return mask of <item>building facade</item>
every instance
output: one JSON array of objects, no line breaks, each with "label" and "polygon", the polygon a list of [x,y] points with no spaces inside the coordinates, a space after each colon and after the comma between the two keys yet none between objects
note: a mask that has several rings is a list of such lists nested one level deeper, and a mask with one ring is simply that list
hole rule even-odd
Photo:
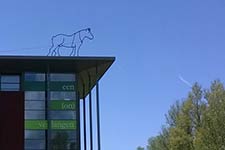
[{"label": "building facade", "polygon": [[[0,100],[2,101],[3,107],[0,111],[1,120],[0,149],[9,150],[13,149],[16,150],[74,150],[87,149],[87,137],[90,138],[89,148],[93,149],[93,145],[92,112],[92,106],[91,102],[93,101],[91,94],[92,89],[97,85],[99,80],[111,65],[115,59],[114,57],[56,57],[24,56],[0,56]],[[86,111],[85,99],[89,94],[89,118],[86,118]],[[99,106],[97,106],[97,133],[100,134],[99,117]],[[83,120],[83,131],[80,130],[81,122],[80,122],[82,116]],[[100,150],[100,135],[98,135],[98,147]],[[86,125],[86,120],[89,119],[90,126]],[[90,134],[85,131],[87,127],[89,127]],[[82,112],[80,111],[81,103],[85,103],[82,106]],[[98,92],[97,96],[96,100],[98,101]]]}]

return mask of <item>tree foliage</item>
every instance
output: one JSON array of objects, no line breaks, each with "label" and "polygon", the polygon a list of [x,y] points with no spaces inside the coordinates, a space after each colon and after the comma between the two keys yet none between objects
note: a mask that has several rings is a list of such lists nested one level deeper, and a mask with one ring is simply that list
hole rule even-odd
[{"label": "tree foliage", "polygon": [[137,150],[144,150],[144,147],[139,147],[141,146],[137,147]]},{"label": "tree foliage", "polygon": [[178,101],[170,107],[170,109],[166,115],[166,124],[162,129],[159,135],[155,137],[151,137],[148,141],[147,150],[225,150],[225,90],[223,84],[219,81],[214,81],[211,85],[209,89],[203,90],[201,86],[197,83],[194,84],[191,91],[186,98],[182,101]]}]

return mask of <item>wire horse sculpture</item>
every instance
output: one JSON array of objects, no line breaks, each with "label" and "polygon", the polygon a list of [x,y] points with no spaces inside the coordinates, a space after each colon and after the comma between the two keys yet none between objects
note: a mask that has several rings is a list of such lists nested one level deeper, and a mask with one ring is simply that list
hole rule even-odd
[{"label": "wire horse sculpture", "polygon": [[94,35],[92,33],[90,28],[86,28],[78,31],[74,33],[69,35],[65,34],[58,34],[54,36],[52,36],[51,41],[52,41],[52,45],[49,50],[49,54],[48,52],[47,56],[60,56],[60,51],[59,51],[61,47],[70,48],[72,49],[70,56],[79,56],[79,51],[85,39],[93,40],[94,39]]}]

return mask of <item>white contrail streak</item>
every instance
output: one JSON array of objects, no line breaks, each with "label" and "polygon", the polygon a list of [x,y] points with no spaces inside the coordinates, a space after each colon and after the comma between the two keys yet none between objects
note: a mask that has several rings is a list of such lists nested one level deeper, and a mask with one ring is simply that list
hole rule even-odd
[{"label": "white contrail streak", "polygon": [[178,77],[180,81],[187,85],[187,86],[192,87],[192,84],[186,80],[180,75]]}]

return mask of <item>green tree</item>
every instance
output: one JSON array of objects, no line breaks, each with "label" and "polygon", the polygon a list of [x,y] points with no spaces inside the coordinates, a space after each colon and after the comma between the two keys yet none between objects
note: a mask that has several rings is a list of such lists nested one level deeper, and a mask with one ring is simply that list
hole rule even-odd
[{"label": "green tree", "polygon": [[140,147],[137,147],[137,150],[144,150],[146,148],[142,147],[138,146]]},{"label": "green tree", "polygon": [[205,105],[202,98],[202,91],[201,86],[196,83],[192,86],[192,90],[188,95],[188,96],[183,102],[181,105],[177,105],[180,106],[175,109],[179,108],[179,111],[177,111],[176,122],[175,126],[171,126],[171,124],[169,124],[170,128],[168,142],[169,140],[169,149],[175,150],[179,150],[184,149],[190,150],[194,149],[194,144],[193,144],[196,132],[201,125],[202,121],[202,117],[204,110],[204,105]]},{"label": "green tree", "polygon": [[193,86],[191,91],[185,99],[181,102],[177,101],[174,105],[171,106],[166,117],[166,125],[158,136],[150,138],[148,141],[147,149],[150,150],[225,150],[225,90],[223,84],[219,81],[215,81],[211,84],[210,89],[203,91],[200,85],[196,83]]},{"label": "green tree", "polygon": [[176,150],[191,150],[193,149],[192,136],[192,128],[193,126],[190,113],[192,108],[192,101],[190,100],[186,100],[181,107],[181,110],[177,117],[177,124],[175,127],[171,127],[169,131],[169,140],[168,138],[169,149]]},{"label": "green tree", "polygon": [[192,88],[192,92],[189,93],[187,101],[190,100],[192,102],[192,106],[191,111],[190,113],[193,126],[192,132],[193,132],[194,135],[197,129],[198,130],[199,126],[200,128],[202,124],[202,120],[203,114],[206,109],[206,104],[204,99],[203,98],[203,91],[201,87],[198,83],[195,83]]},{"label": "green tree", "polygon": [[168,147],[167,141],[167,137],[166,133],[167,135],[166,131],[167,132],[165,128],[162,130],[164,130],[161,134],[155,137],[150,138],[148,141],[148,143],[147,150],[169,150]]},{"label": "green tree", "polygon": [[173,104],[170,108],[168,112],[169,113],[165,115],[166,119],[166,123],[170,126],[168,127],[175,127],[177,124],[178,117],[181,110],[181,106],[180,101],[176,101],[175,104]]},{"label": "green tree", "polygon": [[210,90],[205,91],[205,96],[207,103],[207,108],[204,114],[203,118],[203,122],[201,127],[197,133],[195,141],[195,146],[196,150],[225,150],[225,99],[225,92],[223,84],[219,81],[214,81],[211,86]]}]

